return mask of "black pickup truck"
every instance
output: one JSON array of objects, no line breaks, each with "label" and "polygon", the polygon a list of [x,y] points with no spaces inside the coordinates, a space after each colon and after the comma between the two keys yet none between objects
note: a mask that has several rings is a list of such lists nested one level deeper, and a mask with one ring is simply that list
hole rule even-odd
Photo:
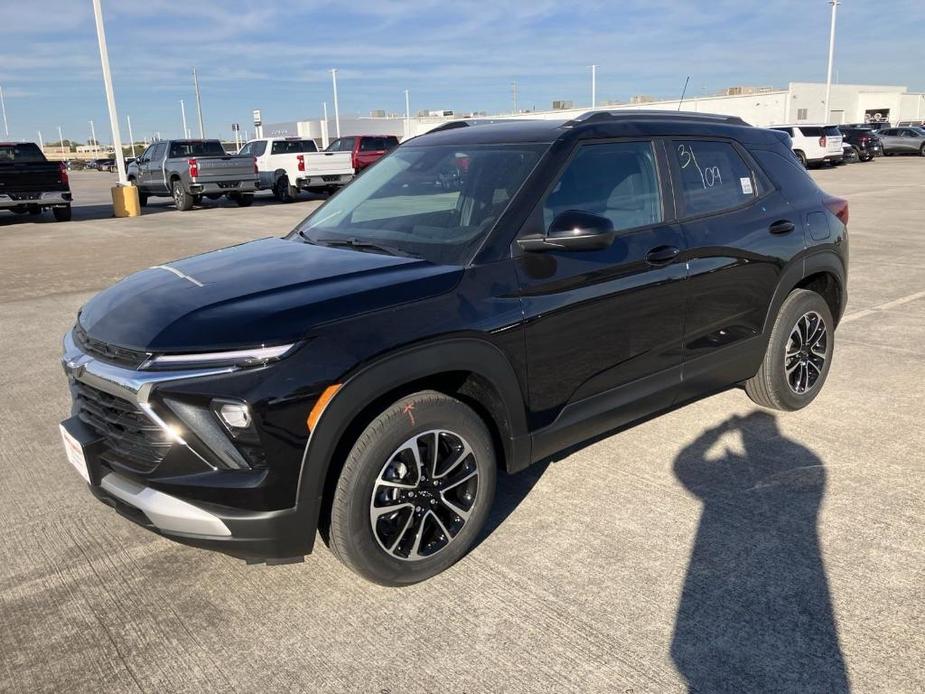
[{"label": "black pickup truck", "polygon": [[49,162],[35,143],[0,143],[0,209],[6,209],[17,214],[41,214],[44,209],[51,208],[56,221],[69,221],[71,217],[71,203],[72,199],[66,166],[63,162]]}]

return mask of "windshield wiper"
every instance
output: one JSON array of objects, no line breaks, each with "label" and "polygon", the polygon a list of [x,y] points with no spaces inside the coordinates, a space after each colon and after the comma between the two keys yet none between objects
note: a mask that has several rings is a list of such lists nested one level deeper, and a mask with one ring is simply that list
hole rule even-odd
[{"label": "windshield wiper", "polygon": [[354,237],[349,238],[333,238],[313,239],[312,241],[320,245],[335,247],[346,247],[362,251],[370,251],[384,253],[389,255],[416,258],[420,258],[421,256],[390,246],[362,240]]}]

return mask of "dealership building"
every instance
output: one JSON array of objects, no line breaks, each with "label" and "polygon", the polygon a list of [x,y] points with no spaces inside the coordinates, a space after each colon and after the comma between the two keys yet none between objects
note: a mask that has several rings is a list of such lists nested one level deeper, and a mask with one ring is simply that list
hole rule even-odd
[{"label": "dealership building", "polygon": [[[682,100],[662,100],[641,96],[633,97],[629,103],[598,103],[598,109],[617,110],[650,109],[675,111],[679,110],[739,116],[752,125],[764,127],[787,123],[817,123],[826,122],[836,124],[884,121],[893,123],[925,120],[925,92],[910,92],[906,86],[876,85],[832,84],[828,117],[825,112],[825,83],[792,82],[785,88],[741,86],[727,88],[719,94],[704,96],[691,96]],[[365,134],[376,135],[395,135],[402,139],[426,132],[439,125],[462,115],[430,115],[407,119],[399,116],[344,117],[340,119],[340,133],[344,136]],[[335,137],[335,120],[330,117],[326,123],[323,119],[264,124],[263,136],[296,136],[313,138],[323,145]],[[589,108],[561,108],[569,102],[555,102],[560,108],[514,114],[496,114],[492,118],[570,119],[586,112]]]}]

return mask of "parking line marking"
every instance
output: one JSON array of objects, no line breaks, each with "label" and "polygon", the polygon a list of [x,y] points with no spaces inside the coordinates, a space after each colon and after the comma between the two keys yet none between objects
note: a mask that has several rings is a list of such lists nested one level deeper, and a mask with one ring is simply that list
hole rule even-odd
[{"label": "parking line marking", "polygon": [[866,309],[860,310],[842,317],[841,322],[850,322],[870,315],[883,310],[889,310],[921,298],[925,298],[925,291],[921,291]]}]

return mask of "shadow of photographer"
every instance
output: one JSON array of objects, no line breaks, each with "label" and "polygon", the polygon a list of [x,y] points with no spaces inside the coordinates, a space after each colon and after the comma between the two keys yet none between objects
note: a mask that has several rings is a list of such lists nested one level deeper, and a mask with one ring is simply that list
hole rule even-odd
[{"label": "shadow of photographer", "polygon": [[702,499],[703,509],[679,605],[671,648],[672,659],[693,692],[847,692],[849,685],[831,604],[830,593],[818,541],[817,518],[825,487],[826,475],[823,463],[811,450],[781,435],[775,417],[761,410],[744,417],[734,417],[707,431],[677,455],[673,471],[688,491]]}]

